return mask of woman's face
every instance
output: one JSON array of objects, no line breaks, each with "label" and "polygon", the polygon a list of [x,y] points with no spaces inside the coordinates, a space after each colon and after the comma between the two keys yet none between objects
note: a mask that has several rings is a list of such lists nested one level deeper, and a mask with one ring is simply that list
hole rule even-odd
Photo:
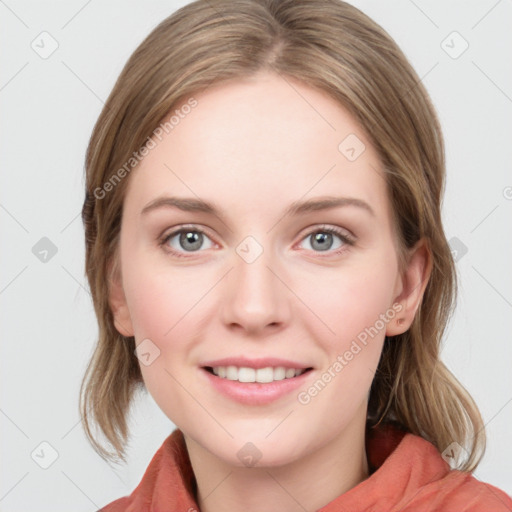
[{"label": "woman's face", "polygon": [[402,290],[386,186],[376,152],[352,116],[330,97],[301,83],[269,74],[262,75],[213,87],[195,96],[195,107],[177,110],[168,134],[159,138],[131,176],[125,199],[120,242],[121,290],[110,295],[118,329],[125,335],[134,335],[145,385],[164,413],[192,440],[227,463],[276,466],[299,459],[364,428],[368,395],[386,335],[399,318],[402,305],[396,301]]}]

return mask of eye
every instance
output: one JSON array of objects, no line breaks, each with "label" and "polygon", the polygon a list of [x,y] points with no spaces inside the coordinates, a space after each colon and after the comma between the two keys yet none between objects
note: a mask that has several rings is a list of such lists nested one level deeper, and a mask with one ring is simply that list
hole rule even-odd
[{"label": "eye", "polygon": [[[185,228],[183,227],[164,236],[160,243],[163,246],[172,253],[176,254],[178,257],[183,255],[184,252],[200,252],[200,248],[207,249],[212,248],[213,244],[210,239],[203,230],[195,227]],[[205,241],[206,243],[206,247],[204,247]]]},{"label": "eye", "polygon": [[[201,252],[201,249],[211,249],[214,245],[211,239],[204,230],[197,227],[182,227],[165,235],[159,243],[167,251],[178,257],[186,257],[186,253],[194,253]],[[305,236],[302,240],[308,242],[311,249],[305,248],[317,252],[328,252],[329,255],[338,254],[344,251],[355,242],[355,238],[348,232],[339,228],[327,226],[320,226]]]},{"label": "eye", "polygon": [[[312,250],[316,252],[333,252],[337,254],[347,249],[346,246],[350,246],[354,244],[353,236],[346,232],[334,227],[324,226],[319,228],[318,228],[308,234],[303,240],[308,242]],[[336,239],[338,239],[338,243],[336,243]]]}]

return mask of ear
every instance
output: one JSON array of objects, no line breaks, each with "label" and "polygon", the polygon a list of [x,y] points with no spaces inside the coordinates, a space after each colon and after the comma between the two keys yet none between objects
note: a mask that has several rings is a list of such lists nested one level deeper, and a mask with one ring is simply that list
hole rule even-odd
[{"label": "ear", "polygon": [[122,279],[119,267],[116,261],[113,265],[112,271],[109,270],[109,303],[114,319],[114,324],[118,332],[122,335],[128,337],[134,336],[133,328],[122,284]]},{"label": "ear", "polygon": [[406,263],[406,267],[400,275],[397,281],[397,288],[394,304],[400,304],[401,308],[394,319],[387,324],[386,332],[386,336],[393,336],[401,334],[409,329],[413,322],[416,313],[421,303],[425,289],[429,280],[432,268],[432,263],[431,252],[425,239],[420,239],[413,248],[408,251]]}]

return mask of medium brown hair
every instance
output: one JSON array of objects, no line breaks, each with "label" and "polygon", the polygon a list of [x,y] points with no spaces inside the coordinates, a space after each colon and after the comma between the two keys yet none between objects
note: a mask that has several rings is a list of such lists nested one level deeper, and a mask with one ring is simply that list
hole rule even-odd
[{"label": "medium brown hair", "polygon": [[[473,471],[485,451],[485,434],[482,418],[471,396],[440,360],[440,344],[455,303],[456,277],[454,262],[441,223],[441,203],[445,180],[444,144],[437,117],[425,88],[400,49],[383,29],[355,7],[338,0],[200,0],[188,4],[160,23],[143,41],[126,63],[95,125],[86,154],[86,196],[82,211],[86,245],[86,270],[99,326],[99,338],[80,389],[80,410],[85,431],[94,448],[104,458],[125,460],[125,448],[128,438],[127,417],[135,390],[144,388],[133,337],[124,337],[115,329],[109,301],[109,282],[117,268],[117,256],[124,196],[129,176],[119,179],[120,170],[176,105],[213,84],[249,76],[261,71],[269,71],[324,91],[348,110],[360,124],[378,152],[385,174],[399,241],[399,255],[423,238],[427,241],[433,265],[423,298],[409,331],[385,340],[382,356],[371,387],[368,411],[368,426],[392,421],[433,443],[441,452],[454,441],[467,449],[469,456],[459,469]],[[115,451],[109,453],[91,431],[95,423]]]}]

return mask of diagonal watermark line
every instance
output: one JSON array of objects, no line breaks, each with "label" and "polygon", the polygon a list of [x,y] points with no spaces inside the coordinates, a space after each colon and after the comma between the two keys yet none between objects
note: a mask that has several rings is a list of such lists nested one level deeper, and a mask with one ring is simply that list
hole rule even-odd
[{"label": "diagonal watermark line", "polygon": [[17,76],[29,63],[28,61],[9,79],[1,88],[0,86],[0,91],[1,91]]},{"label": "diagonal watermark line", "polygon": [[325,123],[329,125],[329,126],[333,131],[337,130],[329,123],[327,119],[323,117],[317,109],[300,93],[282,73],[277,70],[272,66],[272,67],[289,86],[310,106]]},{"label": "diagonal watermark line", "polygon": [[[386,110],[388,112],[392,112],[398,104],[420,84],[439,64],[439,60],[426,72],[420,77],[415,82],[406,92],[399,96],[398,100],[391,105],[391,107],[387,107]],[[376,121],[371,124],[376,125]]]},{"label": "diagonal watermark line", "polygon": [[[496,418],[507,405],[511,402],[512,402],[512,396],[483,426],[478,432],[476,432],[474,437],[480,432],[485,429],[490,422]],[[488,490],[492,492],[495,496],[496,497],[502,501],[502,500],[501,496],[495,493],[492,487],[487,484],[487,483],[483,482],[484,484],[488,486]],[[478,478],[478,477],[474,471],[474,476]]]},{"label": "diagonal watermark line", "polygon": [[275,478],[270,472],[266,470],[266,472],[286,493],[291,498],[306,512],[308,512],[308,511],[292,494]]},{"label": "diagonal watermark line", "polygon": [[17,15],[15,11],[6,4],[4,0],[0,0],[0,3],[4,5],[28,30],[30,28],[19,15]]},{"label": "diagonal watermark line", "polygon": [[424,483],[421,487],[417,488],[416,492],[405,502],[401,508],[396,511],[397,512],[401,512],[407,509],[411,510],[409,506],[409,504],[413,503],[413,499],[414,500],[422,493],[429,492],[424,489],[428,489],[427,485],[439,479],[439,475],[435,474],[429,481]]},{"label": "diagonal watermark line", "polygon": [[0,203],[0,208],[1,208],[18,224],[28,235],[29,233],[29,232],[21,223],[16,217],[12,214],[1,204]]},{"label": "diagonal watermark line", "polygon": [[470,232],[470,234],[474,232],[492,213],[499,207],[499,204],[494,208],[478,223]]},{"label": "diagonal watermark line", "polygon": [[62,265],[61,266],[66,273],[79,285],[82,289],[90,295],[90,293],[88,289],[79,281]]},{"label": "diagonal watermark line", "polygon": [[409,0],[409,2],[415,6],[437,29],[439,29],[439,26],[424,12],[413,0]]},{"label": "diagonal watermark line", "polygon": [[64,440],[81,422],[81,420],[78,420],[61,438],[61,440]]},{"label": "diagonal watermark line", "polygon": [[174,377],[165,367],[164,369],[168,374],[196,403],[215,421],[233,440],[234,436],[215,418],[202,403]]},{"label": "diagonal watermark line", "polygon": [[172,329],[174,329],[179,322],[200,302],[212,289],[216,287],[221,280],[235,267],[231,267],[211,288],[204,293],[204,295],[199,298],[196,303],[193,304],[178,320],[163,336],[167,336]]},{"label": "diagonal watermark line", "polygon": [[[322,119],[335,131],[336,130],[320,113],[309,101],[307,101],[305,97],[301,94],[299,92],[287,79],[282,72],[275,67],[273,63],[269,63],[269,65],[275,73],[276,73],[296,92]],[[210,1],[206,0],[210,8],[211,8],[227,22],[231,24],[230,20],[224,16],[223,16],[221,12],[215,9],[214,5]],[[211,85],[214,80],[211,81],[209,85],[202,90],[203,93]]]},{"label": "diagonal watermark line", "polygon": [[490,419],[486,422],[481,430],[484,428],[501,413],[502,410],[511,402],[512,402],[512,396]]},{"label": "diagonal watermark line", "polygon": [[512,303],[507,300],[507,298],[502,295],[485,277],[472,265],[473,270],[494,290],[508,305],[512,307]]},{"label": "diagonal watermark line", "polygon": [[288,288],[288,290],[292,292],[299,301],[313,314],[320,320],[333,335],[336,335],[336,333],[318,316],[308,305],[304,303],[300,297],[278,276],[268,265],[266,265],[269,270]]},{"label": "diagonal watermark line", "polygon": [[29,473],[28,471],[24,476],[19,479],[18,482],[16,482],[0,499],[0,503],[4,498],[8,497],[7,496]]},{"label": "diagonal watermark line", "polygon": [[97,508],[99,508],[97,504],[77,485],[65,472],[61,470],[61,473],[78,489],[93,505]]},{"label": "diagonal watermark line", "polygon": [[68,66],[65,62],[61,60],[62,64],[83,84],[104,106],[105,104],[104,100],[87,84],[87,83]]},{"label": "diagonal watermark line", "polygon": [[[100,458],[100,460],[104,462],[109,468],[112,472],[117,478],[124,486],[124,487],[128,489],[128,485],[127,484],[120,476],[114,468],[108,463],[104,459]],[[97,511],[100,512],[102,511]]]},{"label": "diagonal watermark line", "polygon": [[380,178],[384,183],[386,186],[386,173],[390,173],[390,170],[383,166],[382,165],[383,169],[381,170],[380,170],[376,168],[370,163],[368,163],[369,168],[376,174],[376,176]]},{"label": "diagonal watermark line", "polygon": [[288,413],[270,432],[264,437],[267,438],[284,422],[295,410],[296,409],[294,409]]},{"label": "diagonal watermark line", "polygon": [[205,501],[224,481],[234,472],[230,471],[209,493],[205,496],[204,495],[203,501]]},{"label": "diagonal watermark line", "polygon": [[81,212],[80,212],[67,224],[66,225],[60,232],[62,234],[77,218],[81,216]]},{"label": "diagonal watermark line", "polygon": [[[493,486],[485,482],[481,482],[483,483],[487,486],[487,490],[493,494],[495,498],[499,499],[506,507],[509,507],[508,501],[506,504],[503,500],[502,496],[497,493],[493,488]],[[474,471],[472,473],[474,477],[481,481],[482,481],[478,474]],[[509,508],[509,511],[512,511],[512,509]]]},{"label": "diagonal watermark line", "polygon": [[496,83],[496,82],[489,77],[474,61],[471,61],[474,66],[494,85],[510,102],[512,102],[512,98],[509,97]]},{"label": "diagonal watermark line", "polygon": [[[399,98],[401,99],[411,92],[413,90],[414,90],[419,83],[423,82],[424,79],[439,65],[439,61],[438,61],[426,72],[422,75],[408,91],[402,96]],[[394,109],[394,106],[396,103],[393,106]]]},{"label": "diagonal watermark line", "polygon": [[499,0],[480,18],[471,28],[472,30],[484,20],[488,15],[491,11],[493,11],[498,4],[501,3],[501,0]]},{"label": "diagonal watermark line", "polygon": [[61,28],[61,30],[65,28],[83,9],[93,0],[89,0],[70,18]]},{"label": "diagonal watermark line", "polygon": [[28,439],[29,439],[29,436],[13,421],[1,408],[0,411],[15,427]]},{"label": "diagonal watermark line", "polygon": [[1,291],[0,289],[0,294],[1,294],[17,279],[28,267],[28,265],[27,265],[12,279]]},{"label": "diagonal watermark line", "polygon": [[80,81],[108,110],[111,115],[115,117],[121,124],[124,120],[120,118],[118,113],[114,110],[107,104],[105,102],[81,77],[70,68],[71,67],[61,60],[61,63]]},{"label": "diagonal watermark line", "polygon": [[[175,175],[176,178],[180,180],[182,184],[190,190],[192,194],[193,194],[199,199],[201,199],[199,195],[194,191],[192,189],[184,180],[180,177],[176,173],[170,166],[165,163],[163,165],[171,172]],[[231,232],[233,231],[225,224],[221,218],[216,215],[214,216]]]},{"label": "diagonal watermark line", "polygon": [[[310,187],[299,199],[300,200],[306,196],[313,188],[317,186],[319,182],[323,180],[328,173],[337,165],[333,164],[324,174],[319,178],[317,182]],[[284,217],[281,217],[273,224],[267,232],[267,234],[279,223],[283,220]]]}]

